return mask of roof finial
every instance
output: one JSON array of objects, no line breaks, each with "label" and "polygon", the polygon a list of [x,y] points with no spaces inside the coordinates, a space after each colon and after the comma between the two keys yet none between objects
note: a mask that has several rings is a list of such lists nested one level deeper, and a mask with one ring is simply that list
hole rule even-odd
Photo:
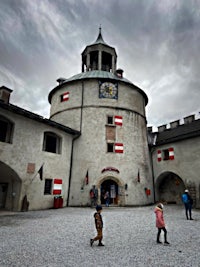
[{"label": "roof finial", "polygon": [[101,25],[100,23],[99,30],[99,32],[96,42],[97,43],[101,42],[99,43],[105,43],[102,36],[101,31],[102,27],[101,29]]}]

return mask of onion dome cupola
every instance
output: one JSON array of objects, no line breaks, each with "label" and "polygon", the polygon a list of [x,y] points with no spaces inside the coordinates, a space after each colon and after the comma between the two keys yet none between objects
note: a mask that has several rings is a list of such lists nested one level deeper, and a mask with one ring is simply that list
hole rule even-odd
[{"label": "onion dome cupola", "polygon": [[99,34],[96,40],[93,44],[87,46],[82,53],[82,72],[84,72],[96,70],[105,71],[115,73],[116,70],[117,56],[115,49],[104,42],[101,31],[101,26],[99,29]]}]

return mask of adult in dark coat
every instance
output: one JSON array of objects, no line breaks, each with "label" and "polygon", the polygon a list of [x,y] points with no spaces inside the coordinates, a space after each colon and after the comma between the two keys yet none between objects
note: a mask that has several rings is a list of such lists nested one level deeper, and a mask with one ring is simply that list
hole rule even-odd
[{"label": "adult in dark coat", "polygon": [[182,196],[182,200],[184,204],[185,208],[185,212],[187,220],[189,220],[187,219],[193,220],[192,216],[192,212],[193,200],[189,193],[189,191],[187,188]]}]

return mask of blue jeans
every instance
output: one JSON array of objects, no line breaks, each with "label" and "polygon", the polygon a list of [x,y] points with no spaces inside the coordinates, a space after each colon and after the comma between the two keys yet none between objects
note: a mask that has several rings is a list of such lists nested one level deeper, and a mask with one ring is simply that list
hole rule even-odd
[{"label": "blue jeans", "polygon": [[106,198],[106,205],[108,208],[110,201],[110,199],[108,198]]},{"label": "blue jeans", "polygon": [[[186,218],[188,219],[190,219],[188,218],[192,219],[192,211],[191,213],[192,209],[192,205],[189,203],[185,203],[184,206],[185,204],[185,208]],[[189,214],[189,218],[188,217]]]}]

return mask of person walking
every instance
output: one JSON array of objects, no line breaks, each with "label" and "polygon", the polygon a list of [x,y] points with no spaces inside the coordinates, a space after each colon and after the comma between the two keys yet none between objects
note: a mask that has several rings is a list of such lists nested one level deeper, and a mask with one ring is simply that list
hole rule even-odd
[{"label": "person walking", "polygon": [[182,195],[182,202],[184,203],[185,209],[186,219],[189,220],[187,219],[193,220],[192,216],[192,212],[193,200],[189,193],[189,191],[187,188],[184,193]]},{"label": "person walking", "polygon": [[108,191],[107,190],[104,196],[106,207],[109,207],[110,201],[110,195]]},{"label": "person walking", "polygon": [[159,203],[156,207],[154,211],[156,215],[156,226],[158,229],[157,238],[157,242],[158,244],[162,244],[162,242],[160,240],[160,236],[162,229],[164,233],[164,243],[165,245],[169,245],[170,244],[167,240],[167,231],[165,227],[165,223],[163,213],[163,207],[164,207],[162,203]]},{"label": "person walking", "polygon": [[98,246],[104,246],[103,242],[102,244],[103,234],[103,222],[101,214],[102,210],[102,206],[101,205],[97,205],[96,208],[96,212],[94,214],[95,221],[95,225],[97,232],[97,236],[92,239],[90,239],[90,244],[92,248],[94,242],[98,240],[99,240]]}]

